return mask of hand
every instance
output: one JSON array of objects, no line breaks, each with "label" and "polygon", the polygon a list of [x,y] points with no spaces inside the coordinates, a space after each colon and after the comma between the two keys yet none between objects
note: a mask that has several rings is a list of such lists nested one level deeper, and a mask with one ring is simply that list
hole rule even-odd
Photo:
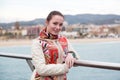
[{"label": "hand", "polygon": [[68,68],[71,68],[73,66],[76,59],[72,56],[72,53],[68,53],[67,58],[66,56],[65,62],[68,66]]}]

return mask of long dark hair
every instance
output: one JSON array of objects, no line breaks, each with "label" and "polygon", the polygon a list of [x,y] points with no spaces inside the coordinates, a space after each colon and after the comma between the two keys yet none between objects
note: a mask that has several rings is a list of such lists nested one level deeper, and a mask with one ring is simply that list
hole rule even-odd
[{"label": "long dark hair", "polygon": [[47,17],[46,21],[47,19],[48,23],[52,18],[54,15],[58,15],[63,17],[64,18],[63,14],[61,12],[57,11],[51,11]]}]

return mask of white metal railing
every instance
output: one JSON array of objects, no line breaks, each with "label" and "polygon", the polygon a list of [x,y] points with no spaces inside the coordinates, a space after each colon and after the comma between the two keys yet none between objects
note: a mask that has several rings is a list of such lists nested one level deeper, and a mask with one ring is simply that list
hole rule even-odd
[{"label": "white metal railing", "polygon": [[31,61],[32,60],[32,56],[28,55],[16,54],[10,53],[6,53],[0,52],[0,57],[6,57],[13,58],[22,59],[26,60],[29,66],[32,71],[34,70],[34,67]]},{"label": "white metal railing", "polygon": [[[79,60],[75,61],[75,64],[73,65],[78,66],[83,66],[88,67],[99,68],[113,70],[120,70],[120,63],[116,63],[104,62],[97,61],[83,60]],[[24,55],[18,54],[8,53],[4,53],[0,52],[0,57],[6,57],[13,58],[22,59],[26,60],[29,66],[32,71],[34,70],[34,67],[31,60],[32,60],[32,56],[30,55]]]}]

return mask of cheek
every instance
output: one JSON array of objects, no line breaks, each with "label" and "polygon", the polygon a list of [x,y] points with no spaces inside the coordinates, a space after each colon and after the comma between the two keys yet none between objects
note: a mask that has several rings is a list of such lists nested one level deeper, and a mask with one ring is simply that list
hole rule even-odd
[{"label": "cheek", "polygon": [[51,26],[49,23],[48,27],[50,31],[51,30],[55,28],[55,26],[51,24]]},{"label": "cheek", "polygon": [[60,29],[61,31],[63,27],[60,27]]},{"label": "cheek", "polygon": [[60,32],[62,29],[62,27],[60,27],[59,30]]},{"label": "cheek", "polygon": [[55,31],[55,27],[51,26],[49,26],[49,32],[51,32]]},{"label": "cheek", "polygon": [[51,24],[48,26],[52,29],[56,27],[55,25]]},{"label": "cheek", "polygon": [[54,33],[55,32],[56,33],[61,31],[62,30],[62,26],[57,27],[57,26],[53,24],[49,24],[48,28],[49,26],[49,32],[53,32]]}]

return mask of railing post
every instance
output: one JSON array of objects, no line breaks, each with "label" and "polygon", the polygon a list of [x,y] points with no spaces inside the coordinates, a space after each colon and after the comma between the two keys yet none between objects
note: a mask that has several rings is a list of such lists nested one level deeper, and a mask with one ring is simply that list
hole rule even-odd
[{"label": "railing post", "polygon": [[31,60],[26,59],[27,62],[31,70],[34,71],[34,69],[35,69],[33,64],[32,64]]}]

